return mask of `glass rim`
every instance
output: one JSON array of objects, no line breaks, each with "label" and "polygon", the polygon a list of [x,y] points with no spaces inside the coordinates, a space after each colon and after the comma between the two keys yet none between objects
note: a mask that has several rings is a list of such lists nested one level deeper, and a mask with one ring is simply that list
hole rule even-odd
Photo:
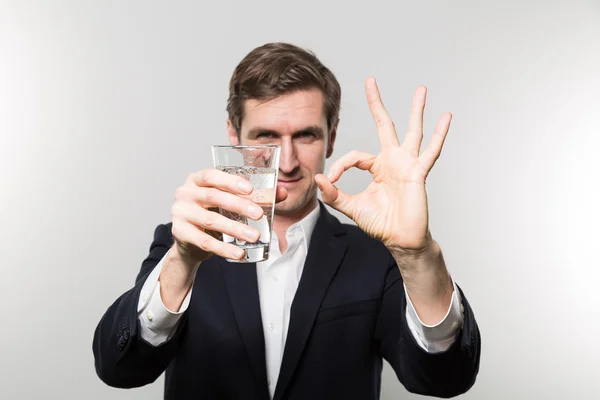
[{"label": "glass rim", "polygon": [[278,148],[282,147],[279,145],[266,144],[262,145],[211,145],[212,148],[217,148],[238,149],[246,149],[251,148],[249,149],[256,148],[258,149],[263,148]]}]

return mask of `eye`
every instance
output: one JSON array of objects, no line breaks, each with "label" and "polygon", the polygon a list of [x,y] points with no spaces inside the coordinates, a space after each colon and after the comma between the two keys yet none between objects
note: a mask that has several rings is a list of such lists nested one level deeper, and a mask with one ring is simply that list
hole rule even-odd
[{"label": "eye", "polygon": [[259,133],[256,137],[258,139],[270,139],[275,137],[276,136],[272,133],[268,132],[261,132],[263,133]]},{"label": "eye", "polygon": [[305,131],[298,134],[297,137],[301,139],[307,139],[311,140],[316,138],[316,136],[313,132],[307,131]]}]

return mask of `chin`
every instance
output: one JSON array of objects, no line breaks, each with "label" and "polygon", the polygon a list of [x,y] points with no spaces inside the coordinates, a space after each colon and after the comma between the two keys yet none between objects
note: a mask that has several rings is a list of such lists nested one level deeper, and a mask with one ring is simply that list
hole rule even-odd
[{"label": "chin", "polygon": [[298,211],[299,208],[294,206],[295,205],[290,203],[288,204],[283,204],[287,202],[287,200],[285,201],[280,203],[276,205],[275,206],[275,211],[274,209],[275,214],[286,215],[293,214],[293,213]]},{"label": "chin", "polygon": [[289,198],[275,205],[275,213],[282,215],[291,215],[303,211],[307,206],[313,199],[311,198],[299,197]]}]

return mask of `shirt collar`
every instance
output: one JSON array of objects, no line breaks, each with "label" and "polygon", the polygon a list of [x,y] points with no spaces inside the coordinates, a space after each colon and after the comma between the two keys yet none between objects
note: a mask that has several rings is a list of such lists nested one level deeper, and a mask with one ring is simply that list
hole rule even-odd
[{"label": "shirt collar", "polygon": [[[320,215],[320,206],[318,201],[316,207],[307,215],[301,220],[289,226],[285,234],[294,234],[299,231],[302,233],[302,239],[304,239],[307,249],[309,245],[311,237],[317,222]],[[274,231],[273,233],[274,238],[276,238]],[[275,215],[274,218],[278,218]]]},{"label": "shirt collar", "polygon": [[320,214],[320,207],[318,203],[317,203],[316,207],[306,216],[300,221],[292,226],[299,224],[303,232],[307,247],[308,248],[309,243]]}]

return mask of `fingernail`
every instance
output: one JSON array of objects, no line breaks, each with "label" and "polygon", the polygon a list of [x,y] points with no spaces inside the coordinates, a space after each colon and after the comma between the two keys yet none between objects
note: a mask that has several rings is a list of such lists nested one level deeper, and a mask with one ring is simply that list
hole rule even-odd
[{"label": "fingernail", "polygon": [[258,206],[254,204],[250,204],[247,209],[249,217],[257,218],[261,217],[262,213],[262,209]]},{"label": "fingernail", "polygon": [[244,250],[239,248],[237,248],[237,249],[233,251],[234,255],[234,258],[241,258],[244,254]]},{"label": "fingernail", "polygon": [[252,190],[252,186],[248,181],[244,180],[241,180],[237,182],[237,184],[238,188],[244,192],[249,192]]}]

